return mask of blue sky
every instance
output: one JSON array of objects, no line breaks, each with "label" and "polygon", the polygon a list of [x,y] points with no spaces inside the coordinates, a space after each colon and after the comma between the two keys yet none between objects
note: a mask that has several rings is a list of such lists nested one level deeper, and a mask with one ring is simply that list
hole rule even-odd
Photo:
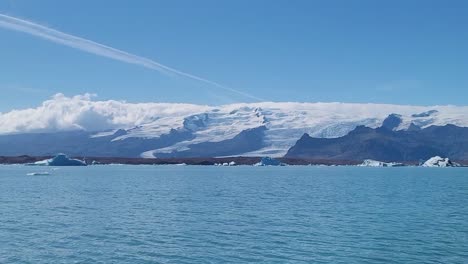
[{"label": "blue sky", "polygon": [[[221,84],[269,101],[338,102],[383,103],[425,105],[444,104],[466,105],[468,78],[468,1],[324,1],[247,0],[225,1],[207,0],[191,1],[112,1],[6,0],[0,2],[0,13],[24,19],[144,57],[174,68]],[[5,92],[0,98],[0,111],[34,106],[58,92],[68,95],[95,93],[100,100],[113,99],[134,102],[183,102],[205,104],[224,104],[238,102],[253,102],[250,98],[218,88],[209,84],[94,55],[19,32],[0,28],[0,88]]]}]

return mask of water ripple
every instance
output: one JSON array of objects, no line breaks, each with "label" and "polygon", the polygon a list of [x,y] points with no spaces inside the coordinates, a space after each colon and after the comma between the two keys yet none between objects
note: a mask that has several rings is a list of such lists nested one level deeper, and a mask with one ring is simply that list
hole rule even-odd
[{"label": "water ripple", "polygon": [[230,168],[163,166],[100,166],[81,168],[63,168],[52,177],[27,177],[24,166],[0,166],[0,263],[266,263],[468,263],[468,254],[465,248],[468,241],[468,179],[466,169],[428,170],[413,168],[364,170],[360,168],[317,168],[309,167],[265,168],[240,167]]}]

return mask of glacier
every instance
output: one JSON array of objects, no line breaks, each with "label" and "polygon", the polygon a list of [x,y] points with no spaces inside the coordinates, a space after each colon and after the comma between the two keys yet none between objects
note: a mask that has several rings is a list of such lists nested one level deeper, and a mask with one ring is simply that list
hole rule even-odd
[{"label": "glacier", "polygon": [[69,97],[62,94],[57,94],[37,107],[0,113],[0,134],[41,133],[64,131],[85,131],[92,132],[92,138],[112,137],[111,141],[122,141],[134,138],[157,138],[175,131],[190,132],[190,137],[158,149],[149,149],[141,153],[142,157],[152,158],[160,155],[189,150],[193,145],[209,142],[221,142],[232,139],[244,131],[264,127],[262,147],[239,154],[243,156],[262,156],[281,157],[305,132],[313,137],[334,138],[343,136],[358,126],[378,128],[389,115],[396,114],[400,120],[393,129],[400,130],[423,128],[433,125],[440,126],[450,124],[462,127],[468,127],[468,106],[416,106],[406,105],[343,103],[335,102],[326,103],[274,102],[242,103],[216,106],[173,103],[133,103],[111,100],[102,101],[96,100],[94,95],[88,94]]}]

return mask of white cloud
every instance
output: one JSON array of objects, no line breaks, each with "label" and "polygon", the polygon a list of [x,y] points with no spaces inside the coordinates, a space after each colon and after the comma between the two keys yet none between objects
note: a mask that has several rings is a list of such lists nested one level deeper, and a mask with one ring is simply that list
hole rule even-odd
[{"label": "white cloud", "polygon": [[93,101],[93,94],[77,95],[72,97],[68,97],[62,94],[57,94],[49,100],[44,101],[40,107],[20,110],[15,110],[5,113],[0,114],[0,133],[40,132],[72,130],[82,129],[90,131],[94,131],[118,128],[129,128],[153,121],[157,119],[167,117],[184,116],[206,110],[207,106],[183,104],[147,103],[133,104],[120,101],[108,100],[110,101]]}]

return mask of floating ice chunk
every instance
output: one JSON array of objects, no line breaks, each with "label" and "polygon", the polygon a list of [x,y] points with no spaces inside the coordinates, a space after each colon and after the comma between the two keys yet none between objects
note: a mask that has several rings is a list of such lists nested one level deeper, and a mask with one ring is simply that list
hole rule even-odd
[{"label": "floating ice chunk", "polygon": [[76,159],[69,158],[67,155],[63,154],[59,154],[54,157],[54,158],[36,162],[28,165],[45,166],[86,166],[86,163],[80,160]]},{"label": "floating ice chunk", "polygon": [[48,172],[33,172],[31,173],[27,173],[28,176],[38,176],[43,175],[41,176],[50,175],[50,173]]},{"label": "floating ice chunk", "polygon": [[254,166],[283,166],[286,165],[282,163],[278,160],[274,159],[270,157],[262,157],[261,161],[258,163],[254,164]]},{"label": "floating ice chunk", "polygon": [[443,158],[439,156],[435,156],[426,161],[422,166],[425,167],[456,167],[460,166],[460,164],[453,162],[448,158]]},{"label": "floating ice chunk", "polygon": [[401,163],[391,162],[385,162],[369,159],[367,159],[363,161],[363,163],[358,165],[358,166],[369,167],[400,167],[405,165]]}]

